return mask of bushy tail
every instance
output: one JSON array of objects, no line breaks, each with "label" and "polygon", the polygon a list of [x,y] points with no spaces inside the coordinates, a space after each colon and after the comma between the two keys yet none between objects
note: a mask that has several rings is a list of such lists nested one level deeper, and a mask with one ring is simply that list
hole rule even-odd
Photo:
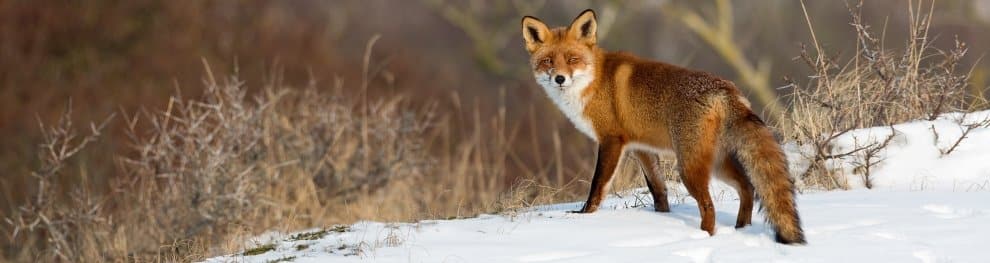
[{"label": "bushy tail", "polygon": [[729,130],[730,136],[735,143],[735,152],[755,189],[756,194],[760,201],[760,207],[764,214],[766,219],[776,234],[776,241],[785,244],[806,244],[795,201],[794,182],[788,174],[786,158],[771,132],[755,114],[750,113],[735,121]]}]

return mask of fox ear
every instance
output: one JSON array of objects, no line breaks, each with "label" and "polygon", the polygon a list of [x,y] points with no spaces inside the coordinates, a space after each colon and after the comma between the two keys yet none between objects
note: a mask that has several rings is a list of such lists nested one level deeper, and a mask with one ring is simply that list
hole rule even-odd
[{"label": "fox ear", "polygon": [[550,34],[549,29],[544,23],[535,17],[525,16],[522,20],[522,31],[526,46],[527,51],[531,53],[535,52],[546,41]]},{"label": "fox ear", "polygon": [[597,24],[595,12],[588,8],[575,18],[569,27],[568,32],[569,36],[584,42],[590,46],[595,45],[597,41]]}]

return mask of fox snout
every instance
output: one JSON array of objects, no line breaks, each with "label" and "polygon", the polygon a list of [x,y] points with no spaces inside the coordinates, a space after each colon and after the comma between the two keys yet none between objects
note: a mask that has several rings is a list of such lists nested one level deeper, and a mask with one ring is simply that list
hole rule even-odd
[{"label": "fox snout", "polygon": [[547,70],[549,71],[537,72],[534,74],[538,84],[547,89],[569,89],[573,88],[582,89],[588,85],[594,78],[593,73],[588,70],[578,70],[569,72],[564,70]]},{"label": "fox snout", "polygon": [[571,75],[563,72],[549,72],[545,76],[546,80],[545,85],[551,86],[559,88],[563,88],[571,86],[574,82],[576,76]]}]

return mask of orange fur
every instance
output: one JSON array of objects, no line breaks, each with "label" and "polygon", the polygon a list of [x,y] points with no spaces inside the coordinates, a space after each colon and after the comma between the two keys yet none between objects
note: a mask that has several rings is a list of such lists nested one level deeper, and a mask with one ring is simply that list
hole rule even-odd
[{"label": "orange fur", "polygon": [[534,17],[524,17],[522,21],[523,34],[537,81],[574,124],[599,144],[597,163],[588,199],[580,213],[591,213],[598,209],[622,153],[628,144],[642,145],[649,149],[636,152],[644,171],[658,211],[669,211],[662,179],[656,177],[652,150],[673,150],[678,160],[681,177],[690,194],[697,200],[702,220],[701,228],[711,234],[715,233],[714,207],[708,189],[713,171],[718,171],[718,177],[736,188],[740,195],[740,209],[735,227],[743,227],[750,223],[754,194],[759,197],[768,221],[777,233],[776,238],[779,243],[805,244],[794,199],[794,185],[787,170],[786,159],[768,128],[754,113],[733,83],[708,73],[639,58],[627,53],[605,51],[598,47],[596,39],[597,22],[593,11],[585,10],[567,27],[550,28]]}]

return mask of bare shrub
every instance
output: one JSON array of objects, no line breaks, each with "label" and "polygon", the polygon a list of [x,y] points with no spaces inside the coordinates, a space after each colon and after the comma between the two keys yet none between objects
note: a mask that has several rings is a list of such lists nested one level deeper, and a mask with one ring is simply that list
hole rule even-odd
[{"label": "bare shrub", "polygon": [[983,118],[982,120],[967,122],[968,112],[965,112],[954,118],[953,121],[960,126],[960,136],[954,139],[948,147],[943,147],[939,146],[940,136],[933,124],[930,128],[933,134],[933,143],[939,148],[940,156],[943,157],[952,153],[968,136],[974,129],[985,127],[990,127],[990,117]]},{"label": "bare shrub", "polygon": [[[883,141],[877,142],[875,138],[868,138],[869,143],[866,143],[864,147],[858,149],[858,155],[855,160],[852,161],[853,166],[853,172],[861,175],[863,180],[864,186],[869,189],[873,188],[872,168],[876,165],[884,160],[880,155],[881,150],[885,149],[893,140],[898,132],[890,125],[890,134]],[[854,138],[854,145],[861,145],[858,138]]]},{"label": "bare shrub", "polygon": [[[86,185],[60,185],[58,178],[69,163],[71,159],[100,137],[104,128],[113,116],[109,117],[100,124],[90,123],[88,134],[81,137],[71,121],[72,101],[54,126],[49,126],[39,123],[43,141],[39,148],[40,167],[30,174],[36,181],[37,189],[34,196],[5,219],[9,227],[8,239],[10,243],[21,244],[25,247],[43,247],[35,251],[20,250],[18,257],[28,257],[38,261],[71,261],[83,257],[98,258],[100,254],[92,252],[107,248],[105,242],[113,238],[108,233],[95,231],[104,228],[113,223],[111,218],[104,213],[106,201],[102,196],[91,194]],[[78,235],[79,233],[93,231],[90,235]]]},{"label": "bare shrub", "polygon": [[[865,166],[869,167],[875,164],[871,159],[889,142],[890,138],[862,145],[857,144],[849,149],[837,149],[836,139],[854,129],[890,125],[916,119],[933,120],[942,113],[970,110],[966,88],[969,73],[959,73],[957,68],[960,60],[967,52],[966,44],[956,40],[954,47],[946,51],[934,48],[929,32],[934,4],[923,6],[923,1],[909,3],[909,36],[902,50],[886,49],[871,27],[863,22],[860,13],[862,2],[849,8],[858,45],[854,57],[842,63],[828,56],[815,38],[813,54],[803,47],[800,58],[815,72],[804,85],[791,84],[792,92],[789,96],[791,106],[778,126],[786,138],[802,148],[809,167],[799,176],[806,186],[828,189],[848,187],[840,171],[831,168],[827,162],[866,153]],[[814,39],[814,29],[805,11],[808,24]],[[856,169],[866,172],[870,169]]]}]

